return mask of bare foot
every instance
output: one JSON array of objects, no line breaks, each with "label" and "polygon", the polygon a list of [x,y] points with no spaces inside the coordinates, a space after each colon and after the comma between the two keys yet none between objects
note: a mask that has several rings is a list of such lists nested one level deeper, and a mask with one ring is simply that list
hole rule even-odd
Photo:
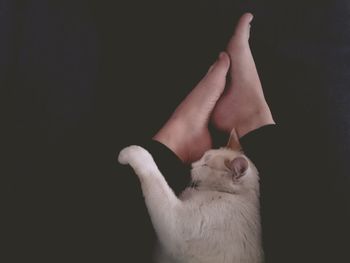
[{"label": "bare foot", "polygon": [[214,108],[217,101],[220,97],[226,85],[226,77],[230,63],[228,53],[222,52],[216,62],[210,68],[205,76],[182,102],[177,108],[170,118],[157,134],[152,138],[162,143],[172,150],[180,159],[187,163],[192,162],[200,158],[205,151],[211,148],[212,142],[208,127],[209,118]]},{"label": "bare foot", "polygon": [[239,137],[243,136],[249,132],[265,125],[275,123],[273,119],[269,108],[265,100],[260,80],[256,68],[255,63],[249,45],[250,23],[253,18],[252,14],[246,12],[240,19],[236,27],[235,32],[229,42],[227,49],[231,61],[230,74],[231,80],[225,92],[218,102],[213,112],[212,121],[215,127],[220,130],[229,133],[235,127]]}]

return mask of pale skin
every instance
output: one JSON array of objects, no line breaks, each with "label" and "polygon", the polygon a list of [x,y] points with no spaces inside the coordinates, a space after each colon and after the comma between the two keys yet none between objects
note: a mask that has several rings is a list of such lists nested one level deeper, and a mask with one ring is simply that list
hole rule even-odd
[{"label": "pale skin", "polygon": [[[253,18],[253,14],[247,13],[242,16],[237,24],[233,35],[228,44],[225,52],[221,52],[217,60],[209,69],[207,73],[184,100],[180,104],[169,119],[153,138],[155,140],[165,145],[170,149],[185,163],[190,163],[197,160],[208,150],[212,148],[212,140],[208,128],[209,121],[219,130],[228,133],[235,129],[239,138],[254,130],[266,125],[275,124],[270,110],[264,96],[263,91],[252,54],[249,45],[250,23]],[[226,83],[226,77],[228,73],[232,81]]]}]

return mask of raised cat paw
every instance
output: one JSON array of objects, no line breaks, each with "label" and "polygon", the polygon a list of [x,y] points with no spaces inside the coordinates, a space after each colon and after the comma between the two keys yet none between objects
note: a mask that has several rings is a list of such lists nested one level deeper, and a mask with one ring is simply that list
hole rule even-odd
[{"label": "raised cat paw", "polygon": [[120,152],[118,156],[118,162],[121,164],[126,165],[130,163],[130,159],[134,154],[134,152],[138,151],[138,148],[142,148],[141,147],[133,145],[134,146],[129,146],[120,151]]},{"label": "raised cat paw", "polygon": [[146,150],[139,146],[133,145],[125,148],[120,152],[118,158],[118,162],[124,165],[130,164],[128,165],[130,165],[134,168],[145,165],[146,164],[152,163],[154,162],[152,157]]},{"label": "raised cat paw", "polygon": [[119,155],[118,156],[118,162],[121,164],[125,165],[129,164],[129,152],[128,148],[130,147],[127,147],[120,151]]}]

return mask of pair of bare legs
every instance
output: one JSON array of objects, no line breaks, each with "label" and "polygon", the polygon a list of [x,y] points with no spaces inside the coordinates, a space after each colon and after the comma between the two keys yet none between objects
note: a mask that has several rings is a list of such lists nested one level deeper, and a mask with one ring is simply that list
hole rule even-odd
[{"label": "pair of bare legs", "polygon": [[[200,158],[204,152],[212,147],[212,142],[208,127],[210,121],[218,130],[229,133],[235,128],[239,138],[252,131],[267,124],[275,124],[269,108],[264,97],[262,88],[251,51],[249,46],[250,24],[253,18],[252,14],[246,13],[240,19],[237,25],[234,33],[228,44],[225,52],[221,52],[217,60],[210,68],[204,77],[181,103],[169,119],[153,138],[170,148],[183,162],[190,163]],[[227,75],[230,75],[230,81],[226,82]]]}]

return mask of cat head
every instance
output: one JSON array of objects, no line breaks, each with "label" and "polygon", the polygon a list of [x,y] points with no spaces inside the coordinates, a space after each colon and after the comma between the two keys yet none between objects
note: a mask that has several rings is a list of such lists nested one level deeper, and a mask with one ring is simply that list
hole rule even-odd
[{"label": "cat head", "polygon": [[242,152],[226,148],[221,148],[214,150],[210,150],[205,153],[200,160],[193,163],[191,172],[192,180],[196,185],[198,189],[213,190],[221,192],[225,192],[235,194],[241,194],[252,191],[258,192],[259,179],[257,170],[254,165]]}]

